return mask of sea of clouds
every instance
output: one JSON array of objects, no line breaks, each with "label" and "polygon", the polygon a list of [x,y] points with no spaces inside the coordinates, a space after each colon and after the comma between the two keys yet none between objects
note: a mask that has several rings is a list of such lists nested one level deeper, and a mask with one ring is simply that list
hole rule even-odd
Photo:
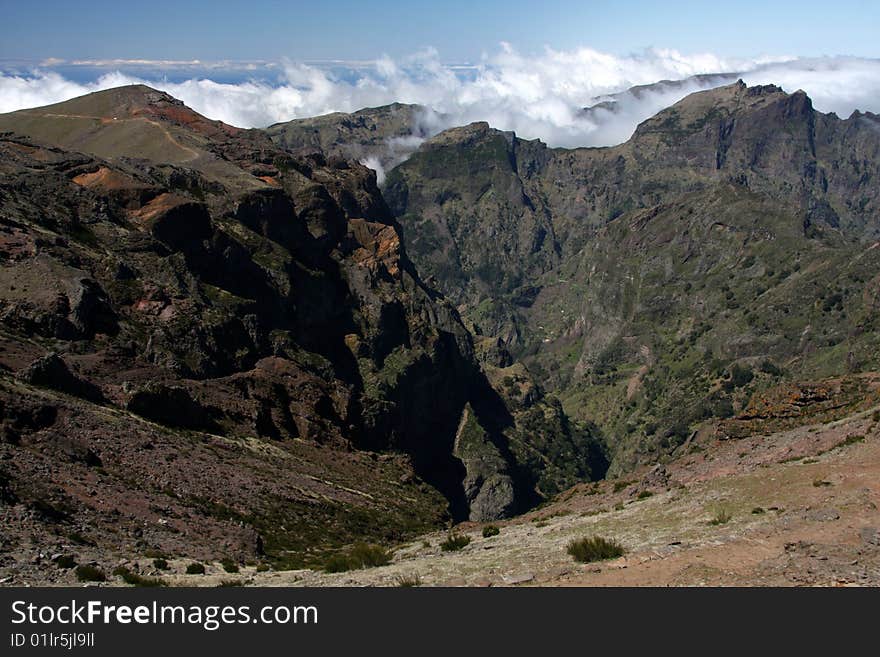
[{"label": "sea of clouds", "polygon": [[[206,116],[244,127],[262,127],[288,120],[397,102],[421,104],[433,110],[424,114],[428,133],[478,120],[487,121],[494,127],[514,131],[523,138],[538,138],[553,146],[570,147],[612,145],[626,140],[640,122],[692,92],[730,82],[740,77],[748,84],[777,84],[787,91],[805,90],[818,110],[846,117],[854,110],[880,112],[880,60],[849,57],[794,58],[786,57],[745,59],[725,58],[710,54],[684,55],[674,50],[652,49],[622,57],[587,48],[564,51],[548,48],[536,56],[521,54],[505,43],[496,52],[473,65],[446,65],[434,49],[396,60],[386,57],[367,63],[312,65],[288,61],[256,66],[244,78],[222,80],[222,66],[191,63],[137,61],[134,71],[126,60],[78,63],[96,72],[91,80],[76,80],[68,73],[71,63],[54,60],[29,69],[0,72],[0,113],[53,103],[94,91],[126,84],[143,83],[164,90]],[[584,108],[633,87],[668,80],[685,80],[697,75],[708,76],[639,93],[619,95],[613,111],[583,112]],[[199,72],[188,78],[168,77],[168,70],[184,66]],[[272,68],[271,80],[260,72]]]}]

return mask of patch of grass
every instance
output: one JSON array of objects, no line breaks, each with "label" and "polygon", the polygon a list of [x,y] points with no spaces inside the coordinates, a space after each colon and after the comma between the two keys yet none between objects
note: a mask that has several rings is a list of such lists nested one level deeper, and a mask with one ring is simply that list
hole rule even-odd
[{"label": "patch of grass", "polygon": [[357,543],[348,552],[331,555],[324,564],[324,571],[329,573],[344,572],[350,570],[384,566],[391,562],[393,554],[380,546],[364,543]]},{"label": "patch of grass", "polygon": [[267,572],[272,569],[268,566],[270,565],[265,563],[261,563],[256,566],[256,572]]},{"label": "patch of grass", "polygon": [[412,574],[410,575],[398,575],[395,579],[395,583],[397,587],[419,587],[422,583],[421,577],[417,574]]},{"label": "patch of grass", "polygon": [[201,575],[205,575],[205,568],[204,564],[198,562],[194,562],[187,565],[185,572],[191,575],[196,574]]},{"label": "patch of grass", "polygon": [[485,538],[496,536],[500,533],[500,529],[494,525],[488,525],[482,528],[482,536]]},{"label": "patch of grass", "polygon": [[220,560],[220,563],[223,568],[225,572],[233,574],[239,572],[239,567],[232,559],[227,558]]},{"label": "patch of grass", "polygon": [[642,490],[644,491],[639,492],[637,496],[637,499],[641,500],[646,499],[650,497],[654,494],[652,491],[646,490]]},{"label": "patch of grass", "polygon": [[732,514],[728,510],[724,509],[719,509],[713,517],[709,522],[710,525],[716,526],[725,524],[729,522],[732,518]]},{"label": "patch of grass", "polygon": [[620,511],[624,510],[625,506],[623,502],[618,502],[612,509],[616,511]]},{"label": "patch of grass", "polygon": [[575,540],[569,543],[567,547],[567,553],[573,557],[578,562],[586,563],[617,558],[625,554],[625,550],[622,545],[612,540],[597,536]]},{"label": "patch of grass", "polygon": [[99,567],[93,565],[85,564],[76,567],[75,574],[78,580],[82,582],[104,582],[108,580],[105,574]]},{"label": "patch of grass", "polygon": [[156,587],[167,586],[166,582],[160,578],[145,577],[133,572],[124,566],[119,566],[113,570],[113,575],[121,577],[125,583],[133,586],[142,587]]},{"label": "patch of grass", "polygon": [[623,480],[625,481],[616,481],[613,485],[613,492],[616,493],[621,491],[628,487],[634,483],[633,481]]},{"label": "patch of grass", "polygon": [[450,532],[447,536],[446,540],[440,543],[441,550],[445,552],[459,551],[469,544],[471,540],[469,536]]},{"label": "patch of grass", "polygon": [[153,565],[156,569],[161,570],[168,570],[168,561],[163,558],[157,558],[153,560]]},{"label": "patch of grass", "polygon": [[170,559],[169,555],[160,550],[151,548],[144,551],[144,556],[148,558],[159,559]]},{"label": "patch of grass", "polygon": [[843,447],[859,443],[865,440],[865,436],[860,434],[848,436],[837,445],[837,447]]}]

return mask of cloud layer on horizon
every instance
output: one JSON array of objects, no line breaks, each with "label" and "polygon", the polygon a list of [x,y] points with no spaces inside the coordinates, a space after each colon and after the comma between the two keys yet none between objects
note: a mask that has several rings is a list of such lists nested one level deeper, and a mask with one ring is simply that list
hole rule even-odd
[{"label": "cloud layer on horizon", "polygon": [[[297,118],[399,102],[420,104],[435,110],[427,116],[430,132],[479,120],[487,121],[495,128],[514,131],[523,138],[539,138],[553,146],[599,146],[620,143],[630,136],[638,123],[691,93],[742,77],[747,84],[778,84],[787,91],[805,90],[818,110],[847,116],[855,109],[880,112],[880,60],[846,57],[737,59],[721,58],[711,54],[683,55],[673,50],[653,49],[623,57],[584,48],[568,51],[548,49],[535,58],[523,55],[504,43],[498,52],[470,68],[443,65],[436,51],[427,50],[398,61],[384,57],[371,64],[351,69],[347,77],[322,67],[286,62],[272,67],[283,72],[277,85],[256,79],[235,83],[216,82],[207,76],[172,82],[145,73],[133,75],[111,70],[89,83],[74,82],[51,68],[36,69],[26,76],[0,72],[0,112],[44,105],[124,84],[144,83],[170,93],[204,115],[243,127],[260,127]],[[718,74],[638,95],[623,94],[615,112],[582,113],[582,108],[630,87],[709,74]]]}]

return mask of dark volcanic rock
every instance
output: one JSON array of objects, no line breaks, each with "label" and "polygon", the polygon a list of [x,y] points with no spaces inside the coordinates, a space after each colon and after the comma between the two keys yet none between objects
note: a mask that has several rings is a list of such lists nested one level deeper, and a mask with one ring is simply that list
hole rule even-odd
[{"label": "dark volcanic rock", "polygon": [[100,403],[106,401],[99,387],[71,373],[65,361],[57,353],[52,353],[33,362],[26,368],[16,373],[16,378],[26,383],[48,388]]},{"label": "dark volcanic rock", "polygon": [[186,389],[179,387],[154,382],[130,392],[126,405],[126,409],[143,417],[168,426],[209,431],[216,431],[217,427],[208,410],[194,400]]}]

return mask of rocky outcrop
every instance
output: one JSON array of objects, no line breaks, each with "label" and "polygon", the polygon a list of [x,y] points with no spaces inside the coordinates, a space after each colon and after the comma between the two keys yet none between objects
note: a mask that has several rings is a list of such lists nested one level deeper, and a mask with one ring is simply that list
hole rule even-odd
[{"label": "rocky outcrop", "polygon": [[16,378],[25,383],[48,388],[86,399],[98,403],[106,401],[103,394],[98,386],[73,374],[69,369],[62,357],[55,353],[50,354],[36,360],[24,369],[16,373]]}]

